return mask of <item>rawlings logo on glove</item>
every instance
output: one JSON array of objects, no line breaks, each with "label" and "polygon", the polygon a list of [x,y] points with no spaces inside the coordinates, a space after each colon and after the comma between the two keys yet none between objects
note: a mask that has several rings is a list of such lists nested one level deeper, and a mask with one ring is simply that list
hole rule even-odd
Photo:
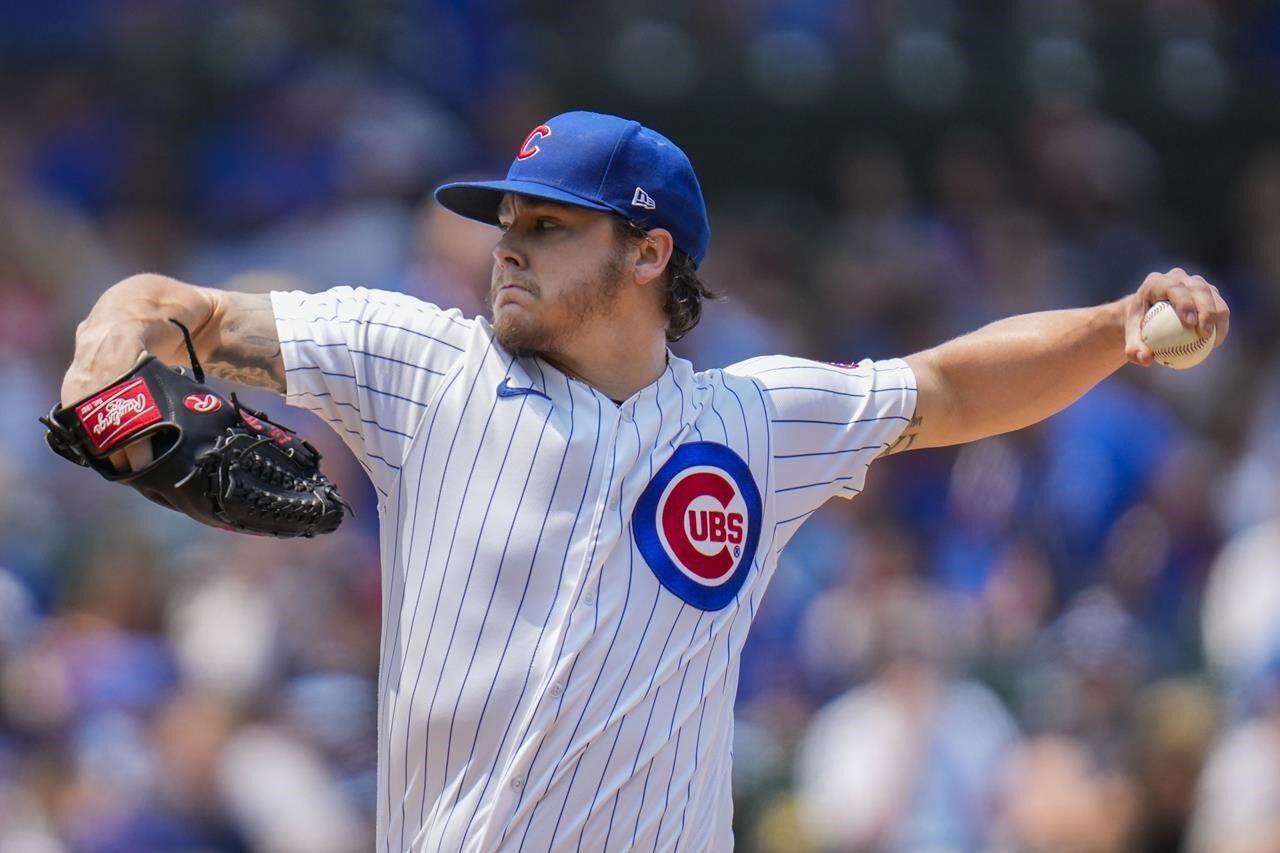
[{"label": "rawlings logo on glove", "polygon": [[140,378],[122,385],[114,387],[98,394],[76,407],[76,414],[81,424],[87,427],[90,439],[96,452],[101,453],[148,425],[160,419],[161,415],[155,405],[153,397],[144,380]]},{"label": "rawlings logo on glove", "polygon": [[194,412],[201,413],[209,413],[218,410],[221,406],[221,401],[215,394],[190,394],[183,400],[185,407]]},{"label": "rawlings logo on glove", "polygon": [[[294,436],[292,431],[243,406],[233,393],[228,400],[206,385],[186,328],[182,327],[192,362],[191,376],[150,356],[107,387],[70,406],[56,405],[41,421],[47,428],[46,441],[56,453],[79,465],[92,468],[109,481],[129,484],[149,499],[212,526],[235,531],[280,537],[311,536],[336,530],[349,507],[319,468],[320,454],[309,443]],[[154,461],[137,471],[117,471],[106,458],[123,447],[144,440],[152,442]]]}]

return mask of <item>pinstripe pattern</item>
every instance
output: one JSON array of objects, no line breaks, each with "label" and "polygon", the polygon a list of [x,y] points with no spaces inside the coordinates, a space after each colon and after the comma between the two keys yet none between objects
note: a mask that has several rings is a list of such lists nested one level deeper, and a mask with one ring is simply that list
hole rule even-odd
[{"label": "pinstripe pattern", "polygon": [[[357,288],[337,288],[320,294],[272,293],[285,362],[288,403],[318,412],[352,449],[379,492],[384,595],[379,699],[378,850],[719,850],[732,848],[730,766],[739,654],[783,544],[826,499],[861,492],[871,460],[900,434],[915,407],[914,379],[903,361],[844,368],[785,357],[756,358],[722,371],[697,372],[673,356],[661,378],[619,406],[539,359],[514,359],[495,343],[488,325],[404,296]],[[640,495],[678,449],[696,441],[723,444],[744,461],[762,498],[758,548],[735,595],[717,610],[691,606],[662,583],[638,546],[633,516]],[[538,393],[498,396],[502,382]]]}]

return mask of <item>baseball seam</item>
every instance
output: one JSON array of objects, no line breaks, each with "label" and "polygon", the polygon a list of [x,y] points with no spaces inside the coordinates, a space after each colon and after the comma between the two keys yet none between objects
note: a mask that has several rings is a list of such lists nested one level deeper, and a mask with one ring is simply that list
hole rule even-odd
[{"label": "baseball seam", "polygon": [[[1167,347],[1151,350],[1156,357],[1176,357],[1194,354],[1201,350],[1206,345],[1210,343],[1209,339],[1199,338],[1195,341],[1173,347]],[[1155,304],[1149,309],[1143,321],[1144,326],[1156,315],[1173,310],[1172,306],[1167,302],[1162,301]]]},{"label": "baseball seam", "polygon": [[1193,354],[1203,348],[1204,345],[1208,343],[1207,339],[1202,339],[1198,342],[1185,344],[1176,347],[1159,349],[1154,351],[1156,355],[1170,355],[1177,356]]}]

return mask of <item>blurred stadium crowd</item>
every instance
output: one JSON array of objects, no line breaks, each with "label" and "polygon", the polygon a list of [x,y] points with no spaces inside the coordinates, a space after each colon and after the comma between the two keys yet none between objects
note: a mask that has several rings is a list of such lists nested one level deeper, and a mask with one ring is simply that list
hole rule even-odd
[{"label": "blurred stadium crowd", "polygon": [[840,361],[908,354],[1012,313],[1098,303],[1135,290],[1145,272],[1183,265],[1215,281],[1234,307],[1230,343],[1192,373],[1127,367],[1061,415],[1031,429],[959,448],[906,454],[874,465],[865,495],[815,514],[786,552],[743,655],[735,762],[738,847],[757,851],[1280,851],[1280,91],[1280,14],[1272,4],[1190,1],[972,3],[857,0],[552,3],[483,0],[353,4],[20,0],[0,7],[0,625],[0,849],[5,851],[358,850],[372,846],[379,602],[376,509],[360,469],[322,422],[292,410],[287,418],[321,446],[359,514],[337,534],[311,543],[264,542],[206,530],[68,466],[45,449],[35,417],[55,400],[77,324],[105,286],[134,271],[153,270],[211,286],[263,287],[252,271],[286,272],[306,287],[377,285],[481,313],[493,234],[434,208],[427,190],[456,173],[502,170],[527,127],[562,109],[585,107],[631,114],[682,142],[704,180],[714,233],[704,278],[726,294],[678,350],[705,368],[772,351]]}]

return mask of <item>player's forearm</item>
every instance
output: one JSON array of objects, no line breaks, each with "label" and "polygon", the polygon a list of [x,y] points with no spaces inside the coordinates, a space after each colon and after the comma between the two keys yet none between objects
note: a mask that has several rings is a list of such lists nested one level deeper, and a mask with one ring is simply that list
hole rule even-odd
[{"label": "player's forearm", "polygon": [[64,380],[62,398],[64,403],[71,402],[131,368],[143,352],[151,352],[167,362],[178,358],[183,351],[182,334],[169,318],[177,319],[198,335],[210,322],[215,305],[201,289],[161,275],[139,274],[122,280],[104,292],[86,318],[77,328],[73,362]]},{"label": "player's forearm", "polygon": [[[167,363],[186,363],[188,358],[182,333],[170,320],[175,318],[191,331],[196,354],[210,376],[284,393],[285,373],[269,293],[211,289],[189,285],[171,278],[150,274],[129,277],[106,291],[77,331],[75,358],[64,380],[62,398],[65,404],[79,399],[129,370],[146,351]],[[265,273],[242,276],[227,284],[242,287],[284,289],[302,284],[294,278]]]},{"label": "player's forearm", "polygon": [[1125,306],[1128,298],[1096,307],[1039,312],[1006,318],[934,348],[929,353],[946,393],[948,420],[962,431],[951,443],[970,441],[1023,428],[1059,412],[1126,363],[1125,340]]}]

